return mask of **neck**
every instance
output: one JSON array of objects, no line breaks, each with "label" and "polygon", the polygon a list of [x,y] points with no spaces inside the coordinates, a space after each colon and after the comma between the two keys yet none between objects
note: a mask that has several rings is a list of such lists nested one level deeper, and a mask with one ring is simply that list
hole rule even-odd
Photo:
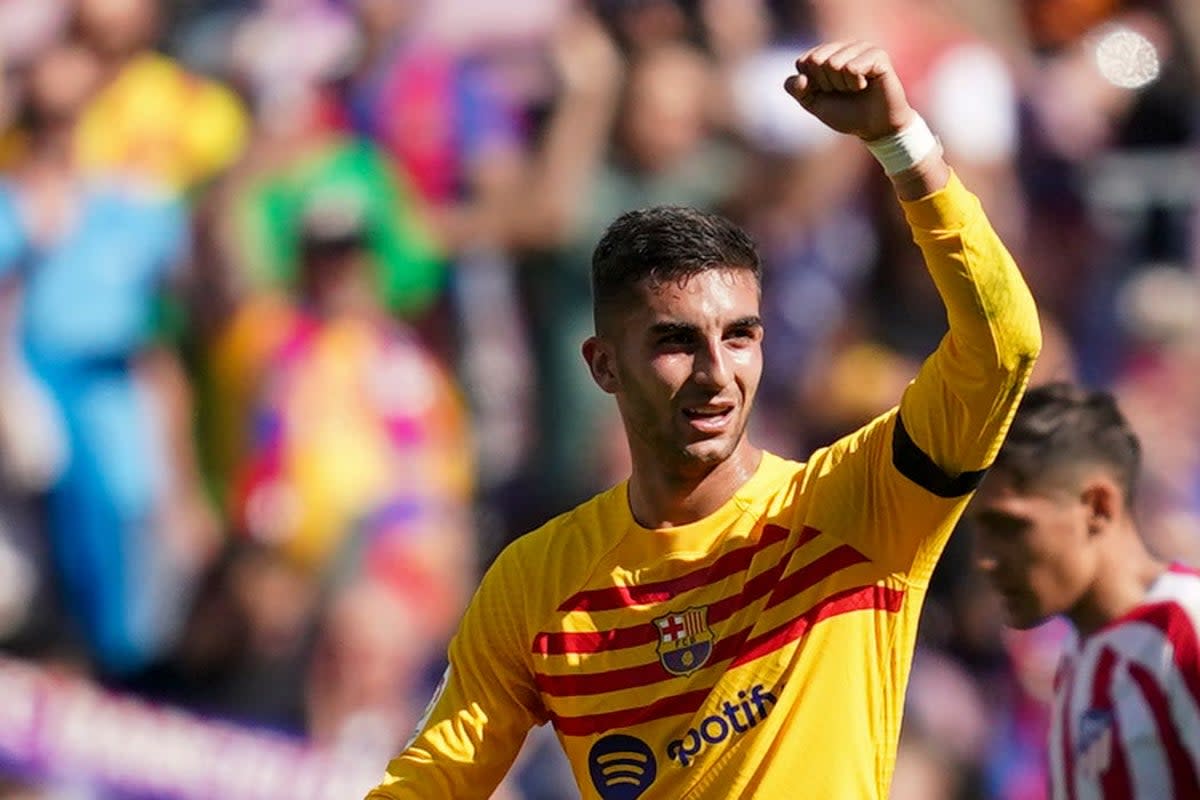
[{"label": "neck", "polygon": [[99,85],[104,86],[118,75],[122,69],[139,56],[149,51],[149,48],[133,48],[135,49],[100,53],[101,80]]},{"label": "neck", "polygon": [[711,467],[706,466],[695,471],[663,469],[659,464],[649,468],[640,468],[635,462],[629,482],[629,496],[630,510],[638,524],[649,529],[668,528],[695,522],[717,511],[752,477],[761,462],[763,451],[744,441],[731,456]]},{"label": "neck", "polygon": [[1093,584],[1076,606],[1067,613],[1081,637],[1085,637],[1124,615],[1144,601],[1150,586],[1166,571],[1167,565],[1150,554],[1142,544],[1137,532],[1131,526],[1127,526],[1099,565]]},{"label": "neck", "polygon": [[382,316],[374,285],[365,275],[347,275],[338,281],[325,287],[316,293],[317,297],[314,304],[320,315],[327,318],[353,318],[373,320]]}]

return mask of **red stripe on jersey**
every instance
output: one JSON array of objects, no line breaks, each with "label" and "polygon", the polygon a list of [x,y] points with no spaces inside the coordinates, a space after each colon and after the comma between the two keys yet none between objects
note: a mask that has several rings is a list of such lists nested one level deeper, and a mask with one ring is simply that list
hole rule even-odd
[{"label": "red stripe on jersey", "polygon": [[1171,774],[1173,790],[1169,796],[1177,798],[1192,797],[1200,798],[1200,782],[1177,729],[1171,718],[1167,696],[1150,672],[1138,663],[1134,662],[1129,665],[1130,676],[1138,686],[1151,711],[1157,726],[1159,738],[1163,746]]},{"label": "red stripe on jersey", "polygon": [[[574,673],[559,675],[535,673],[535,680],[539,690],[548,695],[556,697],[594,695],[654,684],[674,679],[674,675],[667,672],[659,660],[653,662],[595,673]],[[747,627],[733,635],[724,637],[716,641],[706,666],[716,664],[733,658],[739,652],[753,627]]]},{"label": "red stripe on jersey", "polygon": [[1126,800],[1132,797],[1132,787],[1120,736],[1120,722],[1113,707],[1112,694],[1113,674],[1118,660],[1112,648],[1105,647],[1100,653],[1093,678],[1091,706],[1099,710],[1107,711],[1112,715],[1109,729],[1110,741],[1109,745],[1110,749],[1109,761],[1100,779],[1102,796],[1111,800]]},{"label": "red stripe on jersey", "polygon": [[1071,675],[1064,681],[1063,690],[1065,692],[1061,709],[1060,722],[1062,735],[1060,745],[1060,764],[1063,774],[1063,781],[1067,800],[1075,800],[1076,796],[1072,753],[1071,718],[1071,704],[1070,700],[1076,675]]},{"label": "red stripe on jersey", "polygon": [[[744,650],[732,666],[750,661],[802,636],[812,625],[830,617],[856,610],[879,609],[895,612],[899,610],[905,591],[872,585],[841,592],[828,598],[812,608],[803,617],[754,639],[750,650]],[[592,735],[616,728],[627,727],[676,715],[692,713],[702,706],[711,691],[711,687],[664,698],[642,707],[572,717],[560,716],[551,712],[550,717],[558,731],[565,735],[578,736]],[[594,676],[576,676],[586,680],[595,680]],[[662,669],[658,664],[644,665]],[[727,641],[735,641],[731,636]]]},{"label": "red stripe on jersey", "polygon": [[[634,647],[657,641],[658,635],[653,626],[645,624],[594,632],[540,632],[533,638],[532,653],[545,656],[572,653],[590,653]],[[747,581],[739,593],[724,598],[709,605],[707,619],[710,626],[729,618],[734,614],[776,590],[790,557],[811,538],[803,538],[782,556],[778,563]],[[844,555],[829,557],[842,548],[838,548],[796,572],[808,583],[795,580],[790,576],[786,580],[793,595],[815,585],[841,568]],[[816,564],[821,564],[819,569],[811,569]]]},{"label": "red stripe on jersey", "polygon": [[641,645],[658,640],[657,633],[646,624],[594,632],[540,632],[535,636],[531,649],[534,654],[546,656],[570,653],[590,653],[627,648]]},{"label": "red stripe on jersey", "polygon": [[844,568],[867,561],[866,557],[848,545],[841,545],[811,562],[785,578],[777,584],[764,608],[768,609],[778,605]]},{"label": "red stripe on jersey", "polygon": [[[683,592],[707,585],[747,569],[755,556],[764,549],[786,539],[791,532],[785,527],[769,524],[764,526],[759,542],[727,552],[711,564],[678,577],[637,586],[617,586],[581,591],[564,601],[558,608],[559,612],[611,610],[666,601]],[[806,526],[800,533],[798,546],[814,539],[820,532]]]},{"label": "red stripe on jersey", "polygon": [[[593,673],[574,673],[559,675],[535,673],[535,680],[541,692],[553,696],[579,696],[600,694],[643,686],[670,680],[675,677],[664,670],[660,662],[654,662]],[[823,619],[842,613],[869,608],[885,608],[891,611],[897,611],[904,592],[897,590],[895,598],[887,598],[882,605],[873,605],[871,599],[878,587],[870,586],[853,589],[834,596],[813,607],[802,617],[755,638],[760,643],[802,621],[803,625],[794,638],[799,638],[807,628]],[[753,629],[751,625],[731,635],[724,636],[715,642],[708,666],[739,656]],[[759,656],[755,655],[748,658],[741,656],[734,666]],[[775,649],[792,640],[787,639],[763,652]],[[857,600],[853,595],[862,595]]]},{"label": "red stripe on jersey", "polygon": [[810,627],[821,621],[837,615],[860,610],[883,610],[894,613],[899,611],[904,597],[904,591],[876,585],[847,589],[830,596],[820,602],[800,617],[748,641],[744,650],[734,661],[730,667],[739,666],[776,650],[804,636]]},{"label": "red stripe on jersey", "polygon": [[1140,620],[1158,628],[1172,645],[1174,662],[1195,702],[1200,705],[1200,646],[1197,639],[1197,631],[1186,611],[1175,602],[1168,601],[1144,605],[1122,619],[1123,621]]},{"label": "red stripe on jersey", "polygon": [[672,716],[692,713],[701,707],[711,692],[710,687],[663,698],[645,706],[595,714],[576,716],[560,716],[551,712],[550,718],[557,730],[564,735],[577,736],[588,736],[616,728],[623,728]]}]

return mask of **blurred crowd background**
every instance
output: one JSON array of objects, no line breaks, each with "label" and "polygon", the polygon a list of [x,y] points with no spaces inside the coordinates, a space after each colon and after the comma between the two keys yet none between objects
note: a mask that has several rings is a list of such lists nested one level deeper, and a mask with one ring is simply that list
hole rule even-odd
[{"label": "blurred crowd background", "polygon": [[[0,0],[0,767],[0,798],[358,797],[410,733],[442,668],[446,643],[483,569],[507,542],[623,476],[627,457],[611,401],[592,385],[577,350],[590,329],[589,252],[606,224],[621,211],[664,202],[721,210],[752,231],[765,257],[766,372],[755,423],[761,444],[797,459],[890,406],[945,331],[944,315],[885,178],[860,144],[821,129],[780,88],[797,54],[816,41],[864,37],[885,46],[960,176],[977,193],[1026,273],[1040,304],[1047,345],[1034,380],[1069,377],[1116,391],[1147,446],[1139,515],[1154,550],[1200,566],[1200,6],[1191,0],[366,0]],[[1064,626],[1056,622],[1020,636],[1004,629],[999,604],[972,573],[969,531],[959,532],[939,569],[924,618],[893,796],[895,800],[1042,799],[1046,698]],[[536,732],[499,796],[519,800],[577,798],[551,734]],[[332,753],[351,759],[338,790],[314,788]],[[242,770],[214,789],[240,753]]]}]

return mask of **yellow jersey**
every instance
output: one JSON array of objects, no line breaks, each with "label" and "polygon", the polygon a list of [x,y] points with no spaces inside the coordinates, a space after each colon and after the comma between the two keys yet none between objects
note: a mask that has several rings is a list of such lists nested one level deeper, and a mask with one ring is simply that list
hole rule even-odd
[{"label": "yellow jersey", "polygon": [[90,102],[77,127],[75,147],[81,166],[90,173],[127,172],[150,179],[172,191],[186,191],[211,178],[231,165],[240,155],[247,141],[249,124],[247,113],[233,91],[219,83],[191,74],[172,59],[155,52],[146,52],[131,59],[108,85]]},{"label": "yellow jersey", "polygon": [[625,482],[510,544],[487,572],[450,647],[448,672],[412,742],[391,763],[369,800],[420,798],[486,798],[502,779],[532,725],[552,723],[584,797],[590,800],[708,800],[718,798],[817,798],[821,800],[882,800],[888,796],[920,610],[934,565],[983,471],[995,456],[1041,345],[1035,305],[1014,263],[988,223],[976,199],[954,177],[948,186],[925,199],[904,203],[905,213],[947,308],[951,330],[891,411],[800,463],[765,453],[756,473],[718,511],[695,523],[659,530],[641,528],[630,513]]}]

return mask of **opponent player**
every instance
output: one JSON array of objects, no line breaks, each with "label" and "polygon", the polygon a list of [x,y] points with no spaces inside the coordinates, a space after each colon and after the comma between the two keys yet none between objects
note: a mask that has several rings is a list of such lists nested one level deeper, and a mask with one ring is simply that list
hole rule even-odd
[{"label": "opponent player", "polygon": [[1152,557],[1140,539],[1131,507],[1140,467],[1140,444],[1110,395],[1059,383],[1031,389],[1019,408],[1007,440],[969,509],[976,533],[979,563],[1003,596],[1013,627],[1029,628],[1057,613],[1070,619],[1080,637],[1067,652],[1057,674],[1049,754],[1053,797],[1135,800],[1200,797],[1200,653],[1197,624],[1200,619],[1200,575]]},{"label": "opponent player", "polygon": [[975,200],[952,175],[931,132],[911,107],[886,54],[866,42],[824,44],[801,56],[786,89],[825,125],[863,139],[890,175],[949,315],[950,332],[892,411],[798,464],[755,448],[744,434],[762,367],[759,259],[746,235],[721,217],[669,206],[628,213],[612,223],[593,254],[596,333],[582,348],[597,384],[617,400],[632,454],[631,478],[514,542],[486,574],[450,648],[448,673],[413,741],[390,765],[370,799],[485,798],[505,773],[531,726],[552,723],[585,797],[605,800],[810,797],[828,800],[887,797],[919,612],[932,569],[981,474],[997,450],[1041,344],[1034,303],[1015,266]]}]

